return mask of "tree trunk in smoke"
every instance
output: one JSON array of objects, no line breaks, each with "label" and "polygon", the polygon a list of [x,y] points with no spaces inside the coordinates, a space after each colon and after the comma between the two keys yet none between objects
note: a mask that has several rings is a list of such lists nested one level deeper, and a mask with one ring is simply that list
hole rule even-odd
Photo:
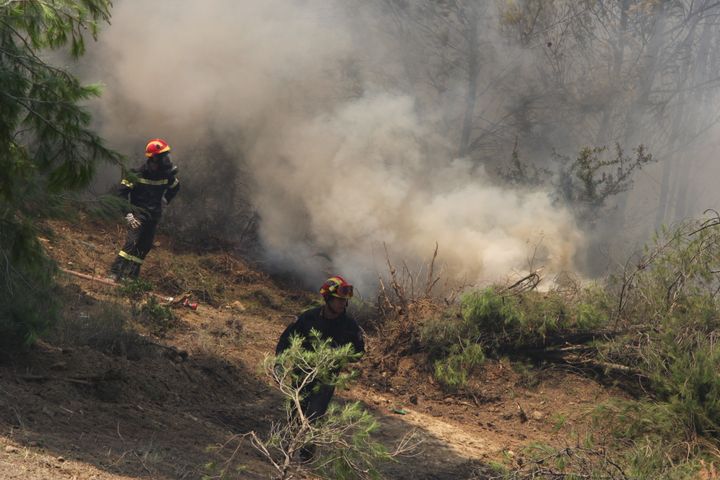
[{"label": "tree trunk in smoke", "polygon": [[[633,134],[646,108],[651,90],[657,74],[659,60],[658,58],[662,45],[666,21],[665,16],[665,9],[666,1],[662,1],[655,5],[652,14],[655,19],[648,41],[644,57],[645,61],[640,71],[639,79],[634,89],[638,93],[625,114],[624,133],[620,143],[624,151],[630,151],[635,145],[631,144],[636,140]],[[608,248],[609,252],[624,255],[628,237],[638,233],[632,233],[627,230],[628,202],[629,194],[626,192],[617,196],[617,207],[608,219],[607,224],[609,228],[605,229],[605,235],[599,235],[595,242],[597,246]],[[617,232],[627,232],[625,237]]]},{"label": "tree trunk in smoke", "polygon": [[656,18],[648,44],[647,50],[645,55],[646,61],[641,73],[639,83],[637,86],[638,95],[626,115],[625,128],[625,134],[623,142],[623,148],[631,147],[633,129],[641,116],[639,111],[646,107],[657,72],[659,61],[659,55],[662,44],[666,22],[665,11],[666,2],[660,2],[655,8],[654,14]]},{"label": "tree trunk in smoke", "polygon": [[673,161],[675,149],[678,143],[680,132],[681,119],[684,113],[685,93],[680,93],[678,110],[673,119],[671,130],[670,152],[662,157],[662,173],[661,186],[656,214],[655,223],[654,225],[656,230],[660,228],[668,216],[670,204],[670,180],[675,166]]},{"label": "tree trunk in smoke", "polygon": [[[663,168],[661,186],[656,214],[655,225],[656,231],[665,222],[671,213],[677,217],[680,208],[678,187],[682,182],[679,178],[687,168],[681,169],[677,176],[673,176],[676,161],[683,161],[675,157],[680,148],[687,124],[684,120],[686,110],[688,78],[692,69],[693,61],[691,52],[694,34],[699,20],[695,20],[692,25],[688,34],[683,42],[682,48],[686,51],[681,77],[675,86],[680,92],[677,104],[677,110],[674,114],[670,131],[670,140],[668,144],[668,152],[664,155],[662,164]],[[672,211],[670,203],[671,198],[678,198],[674,211]],[[672,178],[673,184],[669,184]],[[670,194],[671,186],[673,190]]]},{"label": "tree trunk in smoke", "polygon": [[[675,86],[681,92],[678,103],[679,112],[672,121],[670,152],[687,152],[687,148],[701,133],[701,129],[705,127],[705,123],[700,117],[701,110],[712,101],[711,95],[706,89],[702,95],[691,96],[686,93],[695,85],[706,85],[715,69],[709,64],[713,62],[710,54],[716,24],[708,20],[708,15],[715,16],[710,10],[718,5],[713,1],[706,0],[703,4],[699,4],[695,10],[688,33],[682,43],[680,52],[685,51],[681,80]],[[676,177],[668,173],[669,165],[663,173],[663,182],[661,191],[660,206],[656,220],[656,225],[670,217],[675,220],[683,220],[693,207],[689,205],[688,188],[691,177],[697,166],[697,159],[690,154],[677,161],[683,161],[683,168],[679,169]],[[704,25],[698,44],[697,55],[693,57],[693,49],[697,27],[704,20]],[[674,211],[670,211],[670,199],[676,199]],[[673,180],[670,184],[666,186],[666,180]],[[703,12],[707,12],[706,17],[699,14]],[[690,114],[688,118],[683,118],[686,113]]]},{"label": "tree trunk in smoke", "polygon": [[680,170],[680,175],[677,176],[678,191],[677,196],[677,202],[675,214],[675,220],[681,220],[686,218],[689,214],[688,201],[688,188],[690,180],[695,169],[695,158],[692,156],[688,156],[685,160],[684,166]]},{"label": "tree trunk in smoke", "polygon": [[669,191],[671,171],[673,167],[673,162],[667,156],[662,159],[662,171],[661,186],[658,201],[658,205],[654,224],[654,228],[657,232],[664,223],[666,217],[669,203]]},{"label": "tree trunk in smoke", "polygon": [[[622,83],[620,77],[624,60],[624,55],[628,22],[628,16],[629,0],[621,0],[620,23],[616,41],[613,46],[613,61],[610,79],[609,83],[611,92],[616,92],[618,88]],[[610,120],[613,109],[612,102],[608,102],[604,108],[600,126],[596,139],[596,146],[605,145],[609,140],[609,134]]]},{"label": "tree trunk in smoke", "polygon": [[[689,155],[685,160],[684,168],[680,169],[680,173],[677,177],[678,189],[676,214],[674,219],[681,220],[693,214],[688,195],[690,181],[697,166],[697,158],[693,155]],[[694,75],[691,77],[695,84],[703,84],[711,78],[707,68],[712,37],[712,24],[706,20],[700,38],[697,57],[694,62],[689,62],[688,68],[694,69]],[[699,120],[701,107],[711,101],[710,95],[706,90],[702,95],[698,95],[691,110],[694,114],[683,123],[687,129],[686,134],[691,142],[704,126]]]},{"label": "tree trunk in smoke", "polygon": [[[627,150],[633,147],[633,131],[641,117],[640,112],[646,107],[649,97],[658,69],[659,55],[663,40],[666,21],[665,14],[666,1],[662,1],[656,5],[653,13],[656,18],[652,30],[645,55],[646,61],[641,73],[637,89],[638,94],[627,112],[625,122],[625,133],[622,143],[623,148]],[[613,222],[616,232],[624,229],[628,203],[628,193],[619,196],[616,217]],[[621,238],[616,238],[621,242],[625,240]]]},{"label": "tree trunk in smoke", "polygon": [[477,31],[478,18],[474,8],[470,7],[466,20],[468,23],[468,27],[466,31],[467,53],[467,92],[459,150],[459,157],[465,157],[469,152],[470,137],[473,124],[473,117],[477,100],[477,91],[479,72],[479,57]]}]

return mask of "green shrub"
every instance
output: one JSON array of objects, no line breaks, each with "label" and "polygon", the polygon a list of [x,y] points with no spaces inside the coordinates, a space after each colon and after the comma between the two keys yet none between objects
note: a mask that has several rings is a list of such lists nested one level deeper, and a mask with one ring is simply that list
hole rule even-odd
[{"label": "green shrub", "polygon": [[466,293],[461,299],[461,311],[464,324],[464,338],[474,339],[476,341],[481,341],[488,346],[495,349],[504,344],[512,341],[521,329],[525,321],[523,314],[518,307],[516,297],[502,296],[492,289],[487,289],[482,291]]},{"label": "green shrub", "polygon": [[452,346],[449,356],[434,362],[434,376],[441,384],[445,388],[451,391],[456,391],[466,387],[468,380],[468,376],[474,368],[484,363],[485,357],[482,347],[479,344],[466,342]]},{"label": "green shrub", "polygon": [[677,434],[683,434],[682,421],[665,403],[646,400],[642,401],[614,400],[598,406],[593,413],[593,420],[598,427],[607,429],[614,438],[619,441],[634,441],[640,439],[646,439],[651,442],[663,443],[665,439],[671,438],[675,441],[680,439]]},{"label": "green shrub", "polygon": [[591,285],[582,289],[577,300],[571,303],[571,318],[575,320],[573,326],[576,330],[583,331],[594,331],[611,326],[610,323],[612,317],[611,313],[616,306],[616,302],[605,288],[599,285]]},{"label": "green shrub", "polygon": [[136,279],[124,279],[117,288],[120,295],[136,301],[140,300],[148,293],[152,291],[153,287],[152,283],[142,278],[138,278]]},{"label": "green shrub", "polygon": [[154,333],[162,333],[171,328],[175,320],[175,316],[172,310],[167,306],[160,304],[155,296],[150,296],[145,304],[141,308],[140,318],[143,320],[150,326]]},{"label": "green shrub", "polygon": [[625,400],[614,400],[597,407],[593,413],[593,419],[599,430],[609,431],[613,438],[612,443],[618,451],[618,458],[625,467],[628,478],[648,478],[674,480],[695,479],[702,466],[702,459],[713,460],[712,449],[708,450],[688,425],[688,415],[668,402],[644,400],[637,401]]},{"label": "green shrub", "polygon": [[[427,319],[421,326],[419,330],[419,342],[422,347],[423,352],[427,354],[430,359],[435,359],[442,358],[448,355],[451,348],[462,338],[468,338],[468,334],[466,325],[459,313],[450,310],[446,310],[438,315]],[[478,340],[474,338],[470,340]]]},{"label": "green shrub", "polygon": [[[624,273],[623,280],[616,278],[610,286],[622,295],[619,323],[629,333],[615,338],[602,350],[608,360],[630,366],[650,381],[645,384],[660,410],[672,414],[675,428],[658,434],[692,439],[697,435],[720,440],[720,379],[717,374],[720,369],[720,353],[716,345],[720,329],[720,309],[715,297],[720,286],[713,267],[720,256],[720,230],[717,225],[688,222],[673,230],[663,230],[638,262],[637,270]],[[647,414],[630,421],[632,425],[646,421]]]},{"label": "green shrub", "polygon": [[609,317],[609,299],[600,288],[594,287],[583,290],[571,300],[556,292],[527,292],[520,295],[503,295],[493,288],[463,294],[457,311],[450,309],[427,320],[420,328],[419,342],[431,363],[435,378],[448,390],[463,389],[467,384],[470,370],[484,361],[486,351],[497,355],[501,352],[520,348],[541,346],[566,333],[587,332],[607,326]]},{"label": "green shrub", "polygon": [[588,288],[573,299],[568,299],[558,292],[526,292],[520,295],[503,295],[492,289],[469,293],[463,296],[461,302],[462,317],[465,325],[459,333],[466,338],[475,338],[486,347],[495,351],[545,345],[555,337],[569,333],[593,331],[607,326],[609,319],[607,298],[597,289]]},{"label": "green shrub", "polygon": [[720,352],[714,344],[705,341],[702,345],[695,347],[694,351],[678,351],[667,360],[665,368],[656,370],[653,374],[652,379],[655,387],[663,398],[668,402],[670,409],[682,419],[686,430],[692,432],[720,439],[720,374]]},{"label": "green shrub", "polygon": [[153,334],[162,334],[172,327],[176,318],[171,308],[160,303],[155,295],[151,294],[153,287],[153,283],[141,278],[136,279],[124,279],[117,288],[120,294],[130,299],[132,316],[149,327]]},{"label": "green shrub", "polygon": [[36,237],[36,232],[30,223],[19,223],[12,219],[4,218],[13,214],[0,203],[0,299],[0,346],[3,350],[28,347],[41,334],[59,318],[59,304],[54,291],[54,281],[55,265],[44,253]]}]

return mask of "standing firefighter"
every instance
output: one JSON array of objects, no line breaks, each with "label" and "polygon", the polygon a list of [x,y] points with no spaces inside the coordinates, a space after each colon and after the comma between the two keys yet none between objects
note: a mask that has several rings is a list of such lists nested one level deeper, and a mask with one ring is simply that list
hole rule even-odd
[{"label": "standing firefighter", "polygon": [[[320,293],[325,301],[324,305],[305,311],[297,317],[296,321],[287,327],[280,337],[276,349],[277,356],[290,346],[290,338],[297,335],[304,339],[303,346],[306,350],[310,348],[310,332],[314,329],[320,334],[320,338],[330,340],[332,348],[337,348],[351,343],[354,353],[364,353],[364,342],[361,330],[355,320],[348,316],[346,312],[348,301],[353,295],[353,287],[342,276],[337,275],[327,279],[320,289]],[[335,389],[334,385],[319,384],[312,382],[304,388],[301,406],[303,413],[311,422],[325,415]],[[300,453],[302,460],[310,460],[314,455],[314,445],[307,445]]]},{"label": "standing firefighter", "polygon": [[157,138],[149,141],[145,149],[146,161],[142,166],[132,169],[130,175],[126,175],[121,182],[118,195],[132,204],[132,211],[125,216],[128,227],[126,242],[111,267],[111,277],[117,280],[128,277],[137,278],[146,255],[151,250],[157,226],[162,214],[163,199],[169,204],[179,190],[179,181],[176,177],[177,169],[170,160],[170,146],[162,139]]}]

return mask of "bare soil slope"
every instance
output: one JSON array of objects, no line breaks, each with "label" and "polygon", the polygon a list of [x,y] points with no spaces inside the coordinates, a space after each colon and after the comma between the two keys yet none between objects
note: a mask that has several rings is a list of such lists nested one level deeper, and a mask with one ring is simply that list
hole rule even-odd
[{"label": "bare soil slope", "polygon": [[[66,275],[60,277],[61,293],[65,300],[64,321],[28,354],[0,357],[0,479],[199,479],[214,472],[209,462],[222,462],[237,445],[232,436],[252,430],[266,432],[271,421],[282,416],[282,403],[257,368],[265,355],[272,352],[278,335],[298,311],[309,304],[315,295],[264,274],[230,253],[195,254],[175,247],[161,235],[144,268],[143,275],[157,286],[158,293],[172,297],[189,291],[200,304],[196,310],[181,306],[175,309],[176,320],[170,325],[132,324],[124,327],[112,319],[133,306],[112,287]],[[479,376],[485,387],[482,396],[457,398],[445,395],[436,387],[418,360],[410,358],[402,361],[396,374],[389,376],[374,369],[373,338],[368,338],[369,355],[359,365],[363,373],[357,385],[337,396],[342,400],[360,400],[380,418],[379,438],[390,445],[414,428],[425,440],[421,454],[384,467],[387,479],[471,479],[490,461],[518,461],[522,447],[533,442],[573,444],[586,433],[592,407],[612,394],[592,381],[568,371],[552,370],[518,372],[507,362],[489,362]],[[103,277],[123,238],[123,230],[106,224],[52,222],[43,243],[61,267]],[[268,478],[271,469],[248,445],[243,445],[235,463],[238,479]]]}]

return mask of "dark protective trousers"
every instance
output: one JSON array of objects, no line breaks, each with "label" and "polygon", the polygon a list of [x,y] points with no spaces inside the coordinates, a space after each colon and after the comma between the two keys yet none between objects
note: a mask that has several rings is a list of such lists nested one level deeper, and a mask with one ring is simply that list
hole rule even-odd
[{"label": "dark protective trousers", "polygon": [[[315,384],[310,384],[307,388],[307,395],[301,400],[301,407],[304,414],[310,422],[314,422],[326,414],[330,402],[334,393],[335,387],[331,385],[320,385],[315,392]],[[306,462],[312,461],[315,455],[316,446],[312,444],[306,444],[301,448],[299,453],[301,461]]]},{"label": "dark protective trousers", "polygon": [[310,421],[314,421],[324,415],[327,411],[330,402],[334,393],[335,387],[331,385],[320,385],[316,391],[313,391],[315,386],[311,384],[308,389],[308,393],[301,402],[301,406],[304,414]]},{"label": "dark protective trousers", "polygon": [[137,278],[144,259],[152,247],[159,219],[143,219],[141,225],[136,229],[128,228],[128,231],[125,244],[113,263],[110,270],[112,274],[120,278]]}]

